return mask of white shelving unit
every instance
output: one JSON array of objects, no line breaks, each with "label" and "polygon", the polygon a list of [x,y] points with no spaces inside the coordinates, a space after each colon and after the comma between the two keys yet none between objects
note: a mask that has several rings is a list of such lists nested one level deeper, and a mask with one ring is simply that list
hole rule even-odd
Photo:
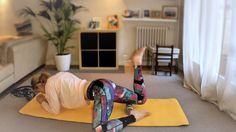
[{"label": "white shelving unit", "polygon": [[154,18],[122,18],[122,21],[125,22],[165,22],[176,23],[177,21],[178,20],[172,19],[168,19]]}]

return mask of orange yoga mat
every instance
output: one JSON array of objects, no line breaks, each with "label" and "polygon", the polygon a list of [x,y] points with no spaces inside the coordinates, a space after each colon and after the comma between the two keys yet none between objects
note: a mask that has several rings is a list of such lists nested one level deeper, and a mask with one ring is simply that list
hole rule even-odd
[{"label": "orange yoga mat", "polygon": [[[130,125],[131,126],[176,126],[189,125],[188,119],[186,117],[180,105],[176,99],[172,98],[173,99],[148,99],[146,103],[143,105],[134,105],[134,109],[138,110],[142,110],[144,109],[152,113],[151,114],[151,115]],[[62,109],[62,113],[58,115],[54,115],[46,112],[34,98],[23,107],[19,112],[22,114],[31,116],[44,118],[51,119],[66,121],[78,122],[87,123],[91,123],[92,119],[92,112],[93,102],[91,102],[89,106],[83,108],[73,109]],[[122,117],[127,116],[124,112],[125,106],[126,105],[122,104],[115,103],[113,111],[111,116],[110,119],[118,118]]]}]

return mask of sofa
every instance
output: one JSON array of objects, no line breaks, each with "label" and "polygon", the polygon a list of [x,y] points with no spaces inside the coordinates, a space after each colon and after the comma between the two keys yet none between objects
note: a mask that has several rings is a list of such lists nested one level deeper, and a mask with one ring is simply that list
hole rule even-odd
[{"label": "sofa", "polygon": [[12,85],[36,69],[45,64],[46,53],[47,49],[47,45],[45,41],[38,36],[15,37],[14,36],[10,37],[1,37],[0,35],[0,93],[1,93],[10,86]]}]

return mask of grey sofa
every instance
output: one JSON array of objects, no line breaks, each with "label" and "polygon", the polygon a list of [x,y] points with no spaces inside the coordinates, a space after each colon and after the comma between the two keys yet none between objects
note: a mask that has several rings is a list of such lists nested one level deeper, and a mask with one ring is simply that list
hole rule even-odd
[{"label": "grey sofa", "polygon": [[10,86],[24,77],[42,65],[45,64],[47,45],[40,37],[36,36],[26,36],[28,37],[13,38],[0,41],[0,93]]}]

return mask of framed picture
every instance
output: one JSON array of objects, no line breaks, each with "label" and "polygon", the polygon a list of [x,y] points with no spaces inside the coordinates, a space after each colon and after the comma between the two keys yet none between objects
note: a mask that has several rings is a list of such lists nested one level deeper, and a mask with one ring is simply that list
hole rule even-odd
[{"label": "framed picture", "polygon": [[143,13],[143,17],[150,17],[150,11],[148,10],[144,10]]},{"label": "framed picture", "polygon": [[150,17],[153,18],[161,18],[161,11],[157,10],[151,10],[150,13]]},{"label": "framed picture", "polygon": [[116,15],[112,15],[107,17],[108,23],[108,29],[118,29],[119,27],[119,20],[118,15],[114,14]]},{"label": "framed picture", "polygon": [[163,6],[162,11],[162,17],[166,19],[178,19],[178,6]]},{"label": "framed picture", "polygon": [[133,11],[132,12],[132,17],[139,18],[140,16],[140,11],[139,10],[135,10]]},{"label": "framed picture", "polygon": [[91,29],[98,29],[99,25],[99,22],[95,21],[89,21],[88,28]]},{"label": "framed picture", "polygon": [[94,17],[89,21],[88,28],[91,29],[101,29],[102,20],[101,17]]},{"label": "framed picture", "polygon": [[122,16],[126,18],[131,18],[133,15],[133,11],[131,10],[124,10],[124,12]]}]

